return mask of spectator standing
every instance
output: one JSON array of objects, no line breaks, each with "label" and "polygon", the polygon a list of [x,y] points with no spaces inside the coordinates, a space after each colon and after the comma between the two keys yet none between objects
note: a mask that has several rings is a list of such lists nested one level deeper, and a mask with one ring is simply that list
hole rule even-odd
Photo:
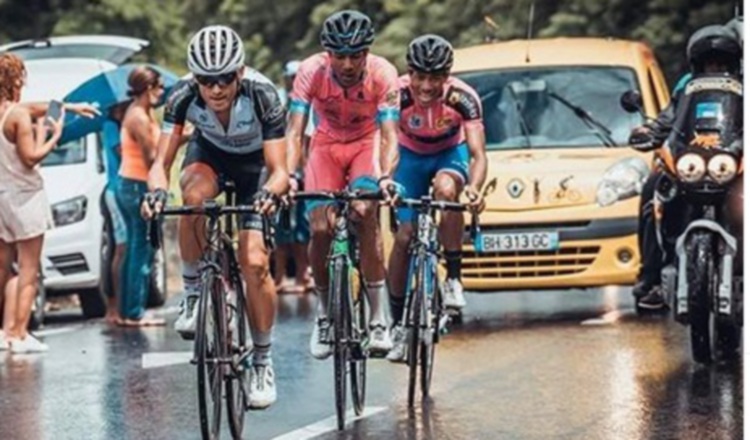
[{"label": "spectator standing", "polygon": [[125,254],[119,279],[119,302],[122,326],[139,326],[165,325],[164,319],[151,317],[146,314],[146,307],[153,250],[147,241],[147,224],[140,214],[140,205],[147,190],[148,173],[156,154],[156,148],[160,133],[159,125],[155,117],[155,107],[159,104],[164,91],[164,85],[157,71],[147,66],[138,66],[128,76],[129,94],[134,100],[128,107],[123,119],[121,131],[121,143],[122,161],[119,174],[120,178],[117,190],[117,202],[125,220],[127,249]]},{"label": "spectator standing", "polygon": [[54,147],[61,135],[64,113],[66,109],[91,117],[96,112],[91,106],[76,104],[65,104],[57,121],[45,116],[49,103],[36,103],[20,104],[21,92],[26,80],[26,70],[21,58],[13,54],[0,54],[0,183],[0,286],[0,292],[4,291],[10,274],[11,265],[16,255],[19,265],[18,277],[8,288],[5,297],[3,331],[0,335],[0,350],[9,349],[14,353],[42,352],[49,348],[26,331],[37,290],[42,245],[45,231],[52,225],[51,214],[38,165]]}]

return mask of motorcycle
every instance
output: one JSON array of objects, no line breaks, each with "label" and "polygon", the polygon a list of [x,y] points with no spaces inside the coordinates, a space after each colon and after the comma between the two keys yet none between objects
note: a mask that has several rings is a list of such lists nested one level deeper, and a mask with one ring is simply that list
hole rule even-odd
[{"label": "motorcycle", "polygon": [[[684,96],[676,107],[674,123],[668,136],[657,153],[657,164],[663,172],[657,184],[654,199],[654,209],[658,239],[668,263],[662,268],[661,279],[666,304],[671,308],[675,321],[689,327],[692,355],[695,362],[706,364],[738,357],[743,323],[743,281],[742,246],[743,228],[742,219],[743,133],[742,82],[730,75],[714,75],[697,76],[687,84]],[[622,107],[629,112],[643,112],[637,92],[626,92],[621,101]],[[654,138],[648,134],[635,134],[630,137],[635,149],[648,150]],[[677,206],[677,215],[670,211],[670,233],[666,233],[663,213],[668,206],[672,209]]]}]

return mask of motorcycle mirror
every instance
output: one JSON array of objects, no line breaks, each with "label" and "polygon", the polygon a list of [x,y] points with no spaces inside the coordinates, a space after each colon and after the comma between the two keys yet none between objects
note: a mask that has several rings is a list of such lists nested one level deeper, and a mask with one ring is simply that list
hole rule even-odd
[{"label": "motorcycle mirror", "polygon": [[623,93],[620,98],[620,104],[623,109],[629,113],[635,113],[637,112],[643,114],[643,101],[641,96],[639,92],[635,90],[630,90]]}]

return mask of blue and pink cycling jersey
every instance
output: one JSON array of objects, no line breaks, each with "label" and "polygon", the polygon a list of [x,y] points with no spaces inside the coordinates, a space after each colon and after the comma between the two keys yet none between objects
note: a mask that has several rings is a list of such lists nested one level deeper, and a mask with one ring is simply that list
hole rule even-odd
[{"label": "blue and pink cycling jersey", "polygon": [[[470,155],[466,140],[466,129],[483,129],[481,101],[474,90],[464,82],[454,77],[449,77],[444,86],[442,97],[427,105],[420,104],[416,98],[410,84],[409,75],[400,77],[400,94],[399,149],[400,159],[394,178],[403,188],[404,196],[408,198],[418,198],[429,193],[432,180],[437,173],[444,172],[452,174],[465,184],[468,180]],[[416,220],[414,211],[407,208],[399,208],[398,213],[399,220],[403,222]]]}]

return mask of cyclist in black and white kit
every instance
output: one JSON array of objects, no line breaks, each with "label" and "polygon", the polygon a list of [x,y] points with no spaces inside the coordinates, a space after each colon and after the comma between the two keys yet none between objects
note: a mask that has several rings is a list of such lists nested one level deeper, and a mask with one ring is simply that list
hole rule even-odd
[{"label": "cyclist in black and white kit", "polygon": [[[223,26],[209,26],[200,30],[192,39],[188,47],[188,66],[194,77],[176,84],[167,101],[162,134],[158,146],[158,153],[149,175],[149,187],[156,202],[153,206],[143,203],[144,216],[150,218],[164,206],[169,173],[179,146],[185,121],[196,127],[183,162],[180,183],[184,205],[200,205],[204,200],[215,198],[221,190],[221,183],[227,178],[235,183],[238,204],[249,205],[259,201],[267,211],[274,196],[280,196],[288,190],[289,178],[285,163],[285,111],[271,82],[256,71],[245,78],[244,49],[240,37],[230,28]],[[270,352],[277,297],[269,271],[269,252],[264,245],[261,218],[257,214],[241,216],[238,258],[247,287],[249,316],[254,347],[249,392],[249,406],[260,410],[269,406],[277,399]],[[203,230],[204,216],[182,216],[179,225],[179,242],[182,261],[185,296],[175,328],[186,340],[194,338],[197,300],[200,291],[198,262],[205,245],[203,235],[195,232]]]}]

